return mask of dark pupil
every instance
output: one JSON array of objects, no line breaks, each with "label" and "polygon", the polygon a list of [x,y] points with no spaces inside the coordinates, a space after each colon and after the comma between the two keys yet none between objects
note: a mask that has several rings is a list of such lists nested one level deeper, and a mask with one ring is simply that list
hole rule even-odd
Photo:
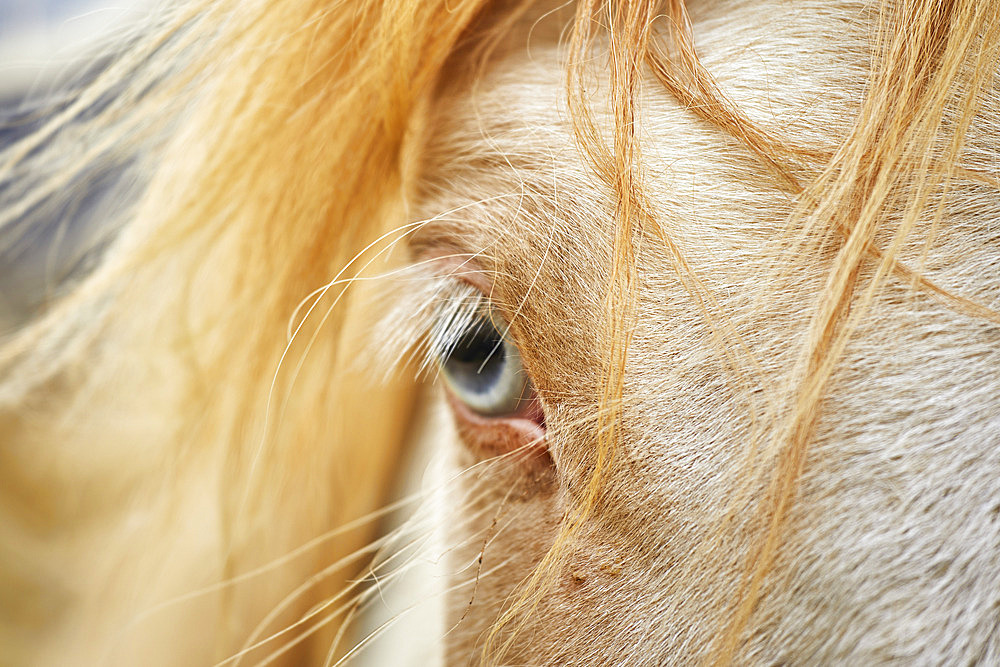
[{"label": "dark pupil", "polygon": [[504,366],[506,355],[501,335],[488,320],[482,319],[473,323],[470,327],[458,340],[448,354],[445,363],[445,369],[455,382],[460,383],[466,390],[476,393],[486,393],[499,378]]}]

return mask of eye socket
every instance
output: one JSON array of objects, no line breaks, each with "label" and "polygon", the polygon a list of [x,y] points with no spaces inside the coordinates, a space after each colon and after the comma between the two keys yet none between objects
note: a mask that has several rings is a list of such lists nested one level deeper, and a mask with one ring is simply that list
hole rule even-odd
[{"label": "eye socket", "polygon": [[474,412],[484,416],[506,416],[520,413],[532,399],[533,391],[530,380],[523,367],[518,349],[500,332],[508,327],[495,312],[482,312],[469,319],[463,330],[438,352],[439,365],[446,383],[454,395]]}]

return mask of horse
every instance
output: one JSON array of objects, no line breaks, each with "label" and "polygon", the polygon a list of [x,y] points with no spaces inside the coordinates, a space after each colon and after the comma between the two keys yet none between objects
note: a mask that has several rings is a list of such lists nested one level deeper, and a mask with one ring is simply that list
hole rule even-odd
[{"label": "horse", "polygon": [[[77,197],[90,169],[126,164],[124,185],[92,215],[104,231],[73,250],[84,259],[0,345],[0,639],[3,664],[339,664],[358,659],[396,620],[366,615],[392,581],[421,583],[418,630],[397,636],[402,652],[373,662],[545,665],[995,663],[1000,660],[1000,448],[1000,87],[1000,6],[984,0],[494,0],[185,1],[164,6],[111,47],[102,62],[33,131],[0,154],[0,226],[5,251],[31,240],[40,218]],[[418,451],[436,459],[421,485],[399,488]],[[416,507],[414,517],[395,530],[386,517]]]}]

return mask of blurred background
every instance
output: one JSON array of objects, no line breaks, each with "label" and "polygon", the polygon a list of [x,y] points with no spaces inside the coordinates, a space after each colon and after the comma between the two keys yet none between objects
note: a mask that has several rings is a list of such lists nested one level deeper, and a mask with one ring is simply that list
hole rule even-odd
[{"label": "blurred background", "polygon": [[[34,129],[61,107],[69,84],[99,70],[101,61],[97,54],[108,54],[108,42],[138,21],[152,0],[0,0],[0,151]],[[122,163],[98,164],[62,192],[29,211],[25,233],[6,233],[0,247],[0,336],[18,327],[70,278],[84,270],[86,261],[100,245],[101,226],[93,220],[99,204],[112,193],[124,173]],[[0,183],[0,207],[17,200],[18,187]]]},{"label": "blurred background", "polygon": [[137,16],[148,0],[0,0],[0,106],[8,110],[25,98],[49,93],[55,80],[90,50],[106,35],[125,26]]}]

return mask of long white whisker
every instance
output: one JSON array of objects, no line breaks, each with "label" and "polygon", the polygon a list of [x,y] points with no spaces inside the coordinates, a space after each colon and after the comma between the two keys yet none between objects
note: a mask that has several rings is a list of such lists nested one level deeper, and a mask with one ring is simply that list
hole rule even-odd
[{"label": "long white whisker", "polygon": [[[255,641],[267,626],[271,623],[299,597],[335,571],[344,567],[359,556],[376,551],[398,538],[398,533],[406,528],[405,524],[401,529],[380,538],[374,542],[340,559],[312,576],[289,594],[261,620],[250,634],[243,648],[217,665],[222,665],[234,661],[237,666],[243,656],[304,624],[310,620],[356,588],[364,579],[353,582],[324,603],[292,624],[259,641]],[[392,562],[402,552],[398,552],[374,567],[382,568]],[[461,525],[474,522],[482,511],[465,518]]]},{"label": "long white whisker", "polygon": [[[330,289],[339,283],[344,275],[360,258],[387,239],[396,234],[402,234],[389,247],[424,226],[449,215],[475,205],[500,200],[512,195],[502,194],[468,203],[445,212],[431,218],[402,225],[381,235],[358,252],[338,272],[331,281],[322,287],[319,294],[312,303],[286,344],[280,356],[270,383],[264,409],[264,421],[260,440],[252,458],[242,499],[237,514],[238,518],[242,516],[252,488],[252,484],[259,461],[263,451],[269,431],[271,407],[278,378],[287,356],[299,333],[310,315]],[[344,292],[342,291],[324,317],[317,330],[321,329],[329,313],[336,305]],[[308,352],[315,338],[316,331],[303,356],[307,356]],[[384,249],[375,256],[380,256],[388,249]],[[371,265],[372,259],[365,266]]]},{"label": "long white whisker", "polygon": [[[377,628],[359,642],[339,660],[331,667],[338,667],[365,648],[371,641],[384,632],[406,614],[422,606],[424,600],[410,606],[402,612],[384,622]],[[489,570],[479,573],[476,579],[469,580],[444,589],[436,593],[433,597],[444,596],[474,584],[477,580],[495,573],[509,564],[509,559],[505,559]]]}]

